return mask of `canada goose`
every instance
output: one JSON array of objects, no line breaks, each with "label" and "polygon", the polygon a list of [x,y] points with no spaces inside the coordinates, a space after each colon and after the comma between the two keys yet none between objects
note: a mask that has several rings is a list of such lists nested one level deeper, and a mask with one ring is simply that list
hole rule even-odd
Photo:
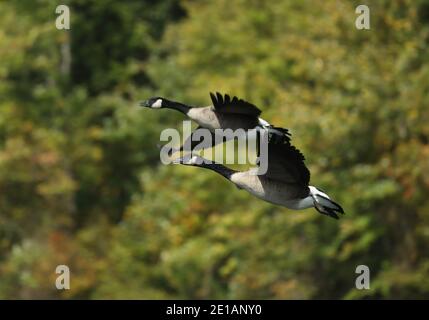
[{"label": "canada goose", "polygon": [[301,152],[289,143],[279,144],[268,143],[268,171],[263,175],[258,175],[254,168],[247,171],[235,171],[221,164],[213,162],[196,155],[190,158],[182,158],[176,159],[173,163],[200,167],[212,170],[223,176],[234,184],[240,189],[244,189],[253,195],[268,202],[283,206],[290,209],[299,210],[314,207],[322,214],[338,219],[337,212],[344,214],[342,207],[330,199],[328,195],[319,189],[313,186],[309,186],[310,174],[304,163],[304,157]]},{"label": "canada goose", "polygon": [[[240,129],[247,130],[256,128],[267,132],[270,141],[285,142],[290,140],[290,132],[286,129],[272,126],[271,124],[259,117],[262,111],[252,104],[236,97],[230,98],[229,94],[221,95],[218,91],[215,96],[212,92],[210,95],[213,105],[205,107],[194,107],[179,102],[171,101],[162,97],[154,97],[140,103],[140,105],[146,107],[154,109],[165,108],[176,110],[184,114],[189,118],[197,123],[199,127],[191,133],[189,144],[192,151],[198,144],[200,148],[209,146],[200,144],[192,138],[199,128],[205,128],[210,130],[213,137],[211,146],[215,146],[214,131],[217,129],[230,129],[235,130]],[[170,151],[183,151],[183,144],[181,147]],[[188,145],[186,141],[184,145]]]}]

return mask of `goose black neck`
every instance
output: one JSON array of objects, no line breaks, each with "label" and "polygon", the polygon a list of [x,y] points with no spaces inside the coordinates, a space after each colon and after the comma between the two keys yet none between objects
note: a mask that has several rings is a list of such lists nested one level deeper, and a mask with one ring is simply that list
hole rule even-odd
[{"label": "goose black neck", "polygon": [[213,171],[221,175],[227,179],[230,180],[232,174],[236,173],[237,171],[231,169],[224,166],[224,165],[217,163],[214,162],[210,163],[204,163],[196,165],[196,166],[208,169]]},{"label": "goose black neck", "polygon": [[165,99],[163,99],[162,105],[163,107],[171,109],[176,110],[184,114],[187,114],[188,112],[192,107],[178,102],[172,101]]}]

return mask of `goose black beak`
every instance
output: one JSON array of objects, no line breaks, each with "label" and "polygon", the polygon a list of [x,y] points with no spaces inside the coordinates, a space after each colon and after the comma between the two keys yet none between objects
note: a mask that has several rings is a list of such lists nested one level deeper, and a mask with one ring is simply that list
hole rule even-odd
[{"label": "goose black beak", "polygon": [[150,107],[151,105],[150,100],[144,100],[146,101],[141,101],[139,104],[139,106],[144,107]]},{"label": "goose black beak", "polygon": [[174,159],[172,162],[172,164],[184,164],[184,160],[181,156],[181,158]]},{"label": "goose black beak", "polygon": [[188,155],[190,154],[183,156],[172,161],[172,164],[178,164],[187,165],[191,166],[204,167],[204,161],[207,160],[197,155]]}]

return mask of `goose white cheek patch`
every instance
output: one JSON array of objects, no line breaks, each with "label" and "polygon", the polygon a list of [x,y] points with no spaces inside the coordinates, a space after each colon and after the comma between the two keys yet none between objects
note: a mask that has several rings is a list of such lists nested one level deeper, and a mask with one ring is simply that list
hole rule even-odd
[{"label": "goose white cheek patch", "polygon": [[162,104],[162,99],[157,99],[151,106],[151,108],[161,108]]}]

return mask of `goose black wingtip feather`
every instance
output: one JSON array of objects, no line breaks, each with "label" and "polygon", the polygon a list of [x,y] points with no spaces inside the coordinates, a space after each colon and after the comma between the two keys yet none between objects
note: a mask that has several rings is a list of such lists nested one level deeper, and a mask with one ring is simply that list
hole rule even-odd
[{"label": "goose black wingtip feather", "polygon": [[224,98],[224,102],[225,104],[229,104],[231,101],[231,99],[229,95],[227,94],[225,94]]},{"label": "goose black wingtip feather", "polygon": [[218,112],[223,113],[232,113],[243,114],[258,117],[262,112],[259,108],[252,104],[244,100],[239,99],[235,96],[232,97],[228,94],[223,95],[219,92],[214,93],[210,92],[210,96],[214,107]]},{"label": "goose black wingtip feather", "polygon": [[334,210],[329,209],[325,208],[326,210],[326,212],[321,211],[316,205],[315,208],[320,214],[321,214],[325,215],[334,219],[339,220],[339,217]]},{"label": "goose black wingtip feather", "polygon": [[328,216],[337,220],[339,220],[339,217],[335,212],[331,211],[333,212],[329,212],[329,214],[325,214]]},{"label": "goose black wingtip feather", "polygon": [[288,129],[283,128],[279,127],[270,126],[269,128],[268,126],[268,142],[272,144],[283,144],[290,145],[291,143],[291,134]]},{"label": "goose black wingtip feather", "polygon": [[218,105],[222,105],[224,104],[222,95],[218,92],[216,92],[217,99]]},{"label": "goose black wingtip feather", "polygon": [[217,102],[216,97],[212,92],[211,92],[210,91],[210,95],[213,105],[214,107]]},{"label": "goose black wingtip feather", "polygon": [[343,215],[345,214],[345,213],[343,209],[339,204],[332,200],[330,201],[338,207],[337,211]]},{"label": "goose black wingtip feather", "polygon": [[289,137],[291,137],[291,134],[287,128],[277,127],[273,126],[272,129],[282,132],[283,134]]}]

